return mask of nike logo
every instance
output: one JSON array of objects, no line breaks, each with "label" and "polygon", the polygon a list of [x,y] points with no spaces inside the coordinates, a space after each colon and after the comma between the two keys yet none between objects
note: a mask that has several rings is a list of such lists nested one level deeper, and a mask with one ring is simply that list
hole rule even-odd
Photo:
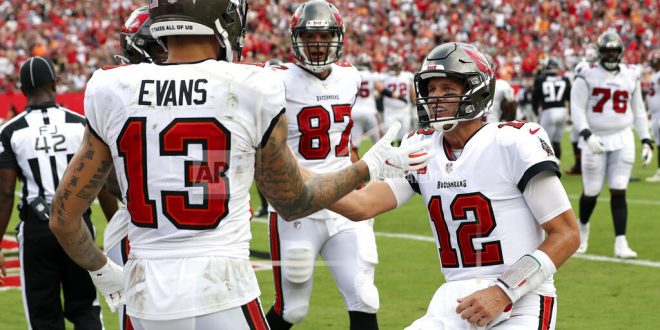
[{"label": "nike logo", "polygon": [[534,130],[530,128],[529,131],[531,135],[533,135],[537,133],[540,129],[540,127],[535,129]]}]

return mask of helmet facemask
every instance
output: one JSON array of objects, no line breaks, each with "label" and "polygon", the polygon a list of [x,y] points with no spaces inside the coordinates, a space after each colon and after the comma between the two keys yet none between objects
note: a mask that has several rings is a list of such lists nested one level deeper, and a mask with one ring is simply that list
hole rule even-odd
[{"label": "helmet facemask", "polygon": [[[304,67],[313,72],[317,73],[325,71],[329,68],[331,64],[338,61],[341,56],[341,51],[343,44],[343,34],[336,29],[326,29],[317,30],[313,29],[297,29],[292,36],[292,40],[295,57]],[[309,40],[315,31],[324,34],[332,33],[332,36],[329,41]],[[325,40],[325,37],[320,38]]]},{"label": "helmet facemask", "polygon": [[[480,72],[465,74],[440,70],[419,72],[415,77],[415,85],[418,95],[416,102],[419,120],[421,125],[429,125],[435,129],[441,131],[450,131],[454,129],[459,122],[473,120],[488,114],[492,103],[492,97],[490,89],[491,78]],[[429,96],[429,83],[432,79],[444,77],[452,78],[462,81],[463,85],[463,92],[460,94],[448,94],[440,96]],[[451,115],[451,108],[456,108],[455,114]]]}]

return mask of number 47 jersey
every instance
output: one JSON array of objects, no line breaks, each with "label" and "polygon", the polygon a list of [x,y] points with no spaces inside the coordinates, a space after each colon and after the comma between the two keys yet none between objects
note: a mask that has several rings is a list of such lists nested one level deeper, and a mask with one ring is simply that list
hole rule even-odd
[{"label": "number 47 jersey", "polygon": [[85,108],[90,130],[109,146],[126,205],[130,213],[129,237],[132,255],[137,258],[176,258],[192,256],[218,256],[245,259],[249,257],[250,226],[249,189],[254,178],[256,150],[265,143],[278,115],[284,111],[284,83],[271,69],[210,60],[198,63],[171,65],[141,64],[96,71],[88,84],[85,97]]},{"label": "number 47 jersey", "polygon": [[[400,181],[386,180],[396,195],[399,205],[416,193],[422,194],[438,249],[444,275],[447,281],[462,280],[474,278],[493,279],[505,271],[522,256],[535,251],[543,239],[542,224],[565,210],[557,210],[558,214],[548,214],[538,219],[532,214],[523,197],[523,192],[529,180],[542,171],[550,171],[559,174],[559,170],[546,133],[537,123],[512,122],[499,124],[486,124],[469,139],[458,157],[447,145],[441,133],[430,130],[422,130],[409,136],[402,144],[429,138],[436,149],[436,156],[427,167]],[[542,290],[554,292],[551,278]]]}]

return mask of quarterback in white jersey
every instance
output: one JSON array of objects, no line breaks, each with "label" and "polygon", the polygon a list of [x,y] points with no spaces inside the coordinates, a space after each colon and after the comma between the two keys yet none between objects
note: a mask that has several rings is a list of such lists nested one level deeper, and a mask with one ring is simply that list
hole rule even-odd
[{"label": "quarterback in white jersey", "polygon": [[[167,44],[169,57],[165,63],[144,63],[96,71],[87,85],[85,107],[88,123],[82,145],[71,161],[54,198],[49,226],[71,258],[89,271],[94,282],[113,309],[125,302],[135,328],[154,329],[268,329],[258,298],[259,288],[249,260],[250,220],[249,191],[253,179],[280,215],[289,220],[300,218],[324,208],[369,179],[400,176],[396,169],[419,169],[410,155],[425,148],[393,148],[387,140],[379,141],[360,161],[336,172],[306,178],[287,145],[284,82],[272,69],[231,63],[234,58],[240,58],[248,4],[240,0],[155,0],[150,2],[151,32],[156,39]],[[88,230],[81,227],[80,216],[96,196],[113,165],[132,221],[128,230],[131,243],[130,258],[123,269],[106,257],[95,245]]]},{"label": "quarterback in white jersey", "polygon": [[[652,130],[656,145],[660,146],[660,50],[655,50],[651,56],[651,67],[654,71],[652,76],[650,85],[646,100],[649,112],[651,113],[652,123]],[[653,176],[646,178],[646,182],[660,182],[660,157],[658,157],[658,168]]]},{"label": "quarterback in white jersey", "polygon": [[437,47],[428,55],[415,79],[420,124],[433,127],[411,132],[401,146],[423,140],[429,141],[437,151],[433,160],[423,169],[409,174],[407,179],[394,179],[370,184],[363,189],[352,193],[333,205],[332,209],[355,220],[365,219],[398,207],[417,193],[424,199],[446,282],[436,292],[425,315],[406,329],[472,329],[476,326],[554,329],[556,320],[556,292],[553,282],[553,272],[573,254],[579,243],[576,221],[567,196],[558,178],[559,171],[548,136],[540,126],[534,123],[514,122],[496,124],[484,123],[481,119],[492,101],[495,83],[492,69],[484,57],[474,46],[460,43],[447,43]]},{"label": "quarterback in white jersey", "polygon": [[[279,71],[284,79],[286,94],[286,114],[289,125],[288,144],[301,165],[315,173],[324,173],[345,168],[351,165],[350,157],[351,110],[361,85],[360,73],[350,64],[338,62],[343,44],[343,25],[340,14],[332,4],[322,1],[307,1],[297,9],[292,20],[291,31],[293,48],[297,63],[285,63]],[[379,307],[378,291],[374,285],[374,271],[378,260],[372,221],[357,223],[328,210],[323,210],[294,222],[286,222],[276,211],[270,214],[270,238],[275,290],[275,302],[266,316],[271,329],[286,329],[303,321],[308,311],[312,290],[315,261],[319,255],[325,260],[345,301],[350,320],[351,328],[368,329],[377,329],[376,313]]]},{"label": "quarterback in white jersey", "polygon": [[635,158],[634,134],[630,128],[634,125],[642,141],[642,158],[644,167],[652,160],[652,146],[649,137],[647,117],[642,98],[639,70],[635,67],[620,63],[623,53],[623,44],[619,36],[613,32],[604,32],[597,41],[600,57],[600,61],[580,70],[573,84],[570,100],[573,124],[580,133],[581,138],[578,143],[582,151],[582,176],[583,190],[580,200],[579,216],[580,220],[581,242],[579,253],[586,253],[589,231],[589,221],[606,176],[611,196],[610,200],[615,232],[615,241],[614,256],[621,258],[634,258],[638,255],[629,248],[626,238],[627,210],[625,195]]}]

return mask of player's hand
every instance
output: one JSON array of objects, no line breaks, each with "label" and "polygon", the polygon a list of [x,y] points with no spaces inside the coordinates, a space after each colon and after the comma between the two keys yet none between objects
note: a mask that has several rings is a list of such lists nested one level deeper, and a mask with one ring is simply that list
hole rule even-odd
[{"label": "player's hand", "polygon": [[123,290],[123,268],[108,258],[106,264],[101,269],[94,271],[88,271],[96,287],[102,292],[111,311],[115,312],[121,305],[125,304],[125,298]]},{"label": "player's hand", "polygon": [[604,152],[604,148],[602,143],[599,137],[593,134],[592,133],[589,129],[584,129],[580,132],[580,136],[582,136],[589,148],[592,152],[594,154],[601,154]]},{"label": "player's hand", "polygon": [[644,167],[648,166],[651,162],[653,157],[653,147],[651,141],[648,139],[643,139],[642,142],[642,166]]},{"label": "player's hand", "polygon": [[370,179],[372,180],[401,177],[405,176],[410,171],[414,171],[423,168],[432,158],[435,152],[433,149],[429,151],[425,150],[432,143],[431,139],[412,143],[399,147],[394,147],[390,144],[396,136],[402,125],[397,122],[389,129],[385,135],[366,153],[362,159],[367,165],[369,169]]},{"label": "player's hand", "polygon": [[458,305],[455,313],[460,314],[461,318],[478,327],[483,327],[492,326],[505,320],[510,316],[511,308],[510,309],[511,302],[510,298],[497,286],[491,286],[491,287],[477,291],[463,298],[457,299]]},{"label": "player's hand", "polygon": [[592,153],[596,154],[600,154],[604,153],[604,148],[602,143],[599,137],[593,134],[589,136],[589,137],[586,141],[588,146],[592,152]]}]

